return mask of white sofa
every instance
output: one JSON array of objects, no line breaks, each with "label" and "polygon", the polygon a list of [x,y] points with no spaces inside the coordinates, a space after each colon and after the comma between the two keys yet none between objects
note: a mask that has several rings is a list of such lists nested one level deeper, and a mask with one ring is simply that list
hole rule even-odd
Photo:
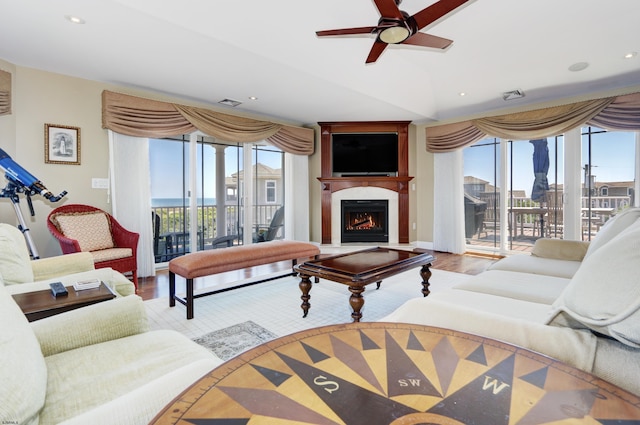
[{"label": "white sofa", "polygon": [[550,239],[537,240],[531,255],[513,255],[496,262],[484,272],[449,290],[434,291],[427,297],[410,300],[380,321],[415,323],[453,329],[499,340],[530,349],[552,357],[609,381],[635,394],[640,395],[640,208],[630,208],[609,219],[591,243]]},{"label": "white sofa", "polygon": [[[11,242],[6,236],[15,232],[0,229],[0,251],[6,255],[0,258],[0,389],[0,424],[146,424],[175,397],[206,373],[221,364],[223,360],[178,332],[166,330],[149,331],[145,307],[141,298],[133,294],[133,284],[122,275],[110,269],[92,270],[93,261],[90,253],[71,254],[24,263],[7,264],[22,257],[11,253],[25,245],[21,234]],[[85,307],[29,323],[12,296],[13,292],[49,288],[48,281],[57,280],[71,284],[81,276],[106,279],[121,295],[112,300]],[[27,280],[30,272],[46,280],[22,283],[14,280]],[[57,275],[54,271],[71,274]],[[41,263],[47,265],[40,270]]]}]

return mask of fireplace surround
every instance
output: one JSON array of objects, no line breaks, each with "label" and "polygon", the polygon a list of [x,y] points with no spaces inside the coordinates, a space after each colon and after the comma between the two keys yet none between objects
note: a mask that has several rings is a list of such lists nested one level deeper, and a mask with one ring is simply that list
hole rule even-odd
[{"label": "fireplace surround", "polygon": [[[322,244],[340,244],[340,199],[389,199],[389,244],[402,244],[409,243],[409,182],[414,178],[408,175],[408,131],[409,121],[382,121],[378,122],[320,122],[321,132],[321,175],[318,179],[321,183],[321,210]],[[331,141],[332,133],[351,133],[375,132],[396,132],[398,136],[398,171],[396,176],[354,176],[336,177],[332,175],[331,154]],[[355,192],[355,196],[347,195],[346,192]]]}]

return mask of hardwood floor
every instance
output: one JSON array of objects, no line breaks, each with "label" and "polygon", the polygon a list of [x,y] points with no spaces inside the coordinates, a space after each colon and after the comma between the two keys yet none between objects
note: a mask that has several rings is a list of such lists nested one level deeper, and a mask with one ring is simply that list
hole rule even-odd
[{"label": "hardwood floor", "polygon": [[[436,259],[433,264],[434,269],[474,275],[479,274],[500,257],[471,254],[460,255],[427,250],[418,250],[422,252],[430,252]],[[194,280],[194,290],[216,286],[223,287],[226,282],[235,282],[255,276],[285,271],[291,268],[291,261],[284,261],[263,266],[254,267],[237,271],[234,271]],[[145,300],[163,297],[168,297],[168,289],[169,283],[168,270],[157,270],[155,277],[139,278],[138,295]],[[178,293],[185,291],[181,284],[182,279],[177,279],[176,288]]]}]

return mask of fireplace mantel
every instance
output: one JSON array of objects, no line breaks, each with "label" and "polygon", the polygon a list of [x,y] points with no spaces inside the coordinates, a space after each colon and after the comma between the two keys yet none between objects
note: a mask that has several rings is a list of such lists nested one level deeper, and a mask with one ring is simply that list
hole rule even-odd
[{"label": "fireplace mantel", "polygon": [[393,177],[377,176],[373,177],[360,176],[356,177],[321,177],[317,179],[322,183],[322,190],[325,191],[327,190],[331,193],[341,190],[356,187],[361,187],[372,186],[392,190],[399,193],[407,192],[408,182],[412,180],[414,177],[407,176]]},{"label": "fireplace mantel", "polygon": [[[321,200],[322,244],[331,244],[332,228],[331,230],[332,193],[345,189],[371,186],[391,190],[398,193],[398,229],[399,243],[409,243],[409,182],[414,178],[408,175],[408,121],[386,121],[384,122],[325,122],[319,123],[321,127],[321,172],[322,176],[318,178],[321,184]],[[385,132],[386,131],[398,132],[399,165],[398,170],[398,176],[357,176],[333,177],[331,170],[331,133]]]}]

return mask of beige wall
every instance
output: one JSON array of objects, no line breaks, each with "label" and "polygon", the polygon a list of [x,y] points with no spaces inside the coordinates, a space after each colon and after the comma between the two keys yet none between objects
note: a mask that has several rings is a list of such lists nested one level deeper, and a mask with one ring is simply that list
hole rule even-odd
[{"label": "beige wall", "polygon": [[[32,218],[24,196],[20,197],[21,210],[40,256],[45,257],[60,253],[60,247],[46,229],[46,217],[53,208],[63,203],[86,203],[110,211],[106,189],[91,189],[92,177],[106,178],[108,174],[108,147],[107,132],[101,126],[101,91],[107,87],[99,83],[21,67],[15,67],[12,74],[13,86],[13,113],[10,119],[14,121],[14,131],[6,129],[12,125],[0,119],[0,134],[13,133],[8,137],[3,137],[0,146],[8,152],[17,163],[44,183],[49,190],[56,195],[67,189],[68,195],[61,201],[52,204],[40,196],[32,197],[35,214]],[[44,127],[44,123],[80,127],[80,165],[44,164]],[[16,215],[12,207],[8,212],[3,208],[1,217],[2,222],[17,223]]]}]

